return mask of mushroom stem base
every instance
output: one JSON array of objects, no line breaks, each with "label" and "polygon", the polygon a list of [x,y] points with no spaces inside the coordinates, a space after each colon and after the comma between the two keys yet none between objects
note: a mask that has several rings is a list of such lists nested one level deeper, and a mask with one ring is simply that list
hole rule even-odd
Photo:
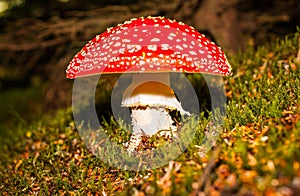
[{"label": "mushroom stem base", "polygon": [[132,118],[133,132],[132,136],[131,136],[128,148],[129,151],[134,151],[139,145],[142,139],[142,136],[151,136],[161,131],[162,135],[169,136],[174,134],[172,133],[177,131],[177,127],[174,121],[170,115],[170,113],[169,115],[170,110],[163,107],[140,107],[136,108],[132,108],[132,115],[131,113]]}]

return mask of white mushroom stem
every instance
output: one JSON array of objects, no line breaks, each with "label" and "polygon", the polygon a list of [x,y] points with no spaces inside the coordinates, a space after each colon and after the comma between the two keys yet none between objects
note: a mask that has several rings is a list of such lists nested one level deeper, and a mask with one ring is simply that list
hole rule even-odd
[{"label": "white mushroom stem", "polygon": [[128,86],[123,95],[122,103],[122,107],[131,107],[131,115],[132,119],[133,131],[132,137],[129,145],[128,150],[133,151],[139,144],[141,140],[141,135],[151,136],[157,133],[157,132],[165,130],[166,131],[173,132],[177,130],[177,126],[175,125],[173,120],[169,113],[171,110],[175,110],[179,111],[181,115],[190,115],[182,108],[181,104],[177,99],[173,91],[170,87],[170,77],[169,73],[160,73],[150,74],[143,73],[139,74],[134,74],[132,79],[132,83]]}]

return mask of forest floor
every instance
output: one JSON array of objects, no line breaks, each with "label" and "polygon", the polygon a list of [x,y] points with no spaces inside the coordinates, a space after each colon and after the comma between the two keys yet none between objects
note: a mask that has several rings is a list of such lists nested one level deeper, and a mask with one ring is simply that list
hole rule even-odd
[{"label": "forest floor", "polygon": [[[270,44],[256,48],[249,47],[247,51],[233,56],[228,56],[233,68],[233,76],[224,78],[227,98],[227,112],[225,121],[220,134],[212,149],[203,155],[199,149],[200,140],[194,139],[185,152],[164,167],[142,171],[127,171],[112,167],[100,160],[88,150],[76,130],[75,124],[73,120],[71,108],[59,110],[55,116],[46,115],[40,120],[27,125],[21,122],[0,138],[0,191],[2,195],[113,195],[117,194],[126,195],[270,195],[300,195],[300,69],[300,31],[288,36],[283,40],[278,40]],[[129,137],[124,137],[118,133],[124,134],[113,121],[102,124],[112,139],[118,141]],[[204,131],[205,127],[195,123],[196,134]],[[207,122],[209,117],[204,117],[203,122]]]}]

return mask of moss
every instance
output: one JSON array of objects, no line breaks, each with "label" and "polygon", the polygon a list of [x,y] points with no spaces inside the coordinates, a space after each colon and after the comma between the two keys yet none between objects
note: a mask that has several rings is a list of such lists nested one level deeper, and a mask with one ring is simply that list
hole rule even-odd
[{"label": "moss", "polygon": [[[234,76],[226,78],[227,114],[224,125],[218,139],[213,142],[213,149],[203,154],[199,148],[205,136],[204,131],[206,125],[209,121],[209,115],[202,114],[199,122],[191,126],[197,128],[193,142],[184,153],[168,165],[162,168],[152,169],[148,171],[125,171],[113,168],[97,159],[85,146],[78,134],[73,122],[71,109],[59,111],[55,117],[45,116],[41,120],[29,125],[21,124],[15,127],[15,132],[20,133],[10,142],[6,142],[0,153],[0,189],[3,195],[18,194],[49,194],[53,195],[68,194],[72,195],[91,194],[112,194],[131,195],[139,193],[143,195],[181,195],[194,194],[199,192],[208,193],[220,193],[226,195],[249,195],[290,192],[297,193],[299,189],[300,163],[299,143],[300,133],[300,81],[299,64],[296,60],[299,47],[300,31],[282,40],[278,40],[268,45],[257,48],[249,48],[247,52],[238,54],[229,58],[234,70]],[[129,139],[129,133],[120,128],[113,119],[103,121],[103,126],[112,139],[120,144]]]}]

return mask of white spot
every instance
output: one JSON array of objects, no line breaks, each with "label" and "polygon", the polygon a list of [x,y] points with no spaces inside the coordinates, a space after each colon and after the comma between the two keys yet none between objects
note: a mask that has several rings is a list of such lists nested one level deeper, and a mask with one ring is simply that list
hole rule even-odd
[{"label": "white spot", "polygon": [[171,36],[168,36],[169,41],[170,40],[171,40],[175,39]]},{"label": "white spot", "polygon": [[[147,29],[143,29],[142,32],[144,32],[144,33],[148,31]],[[145,25],[144,23],[143,25]]]},{"label": "white spot", "polygon": [[114,34],[121,34],[123,32],[121,30],[117,30]]},{"label": "white spot", "polygon": [[121,44],[122,43],[118,42],[117,43],[116,42],[114,46],[117,47],[121,46]]},{"label": "white spot", "polygon": [[199,50],[200,55],[201,54],[202,54],[206,53],[202,50]]},{"label": "white spot", "polygon": [[192,55],[196,55],[198,54],[194,51],[190,51],[188,52]]},{"label": "white spot", "polygon": [[119,53],[124,54],[125,52],[125,48],[120,48],[119,51]]},{"label": "white spot", "polygon": [[163,58],[164,58],[164,55],[163,54],[159,54],[158,57]]},{"label": "white spot", "polygon": [[124,39],[122,40],[124,43],[128,43],[132,41],[129,39]]},{"label": "white spot", "polygon": [[191,61],[192,63],[193,59],[191,57],[187,57],[186,59],[187,61]]},{"label": "white spot", "polygon": [[201,58],[201,63],[207,63],[207,59],[205,58]]},{"label": "white spot", "polygon": [[109,45],[106,43],[102,45],[102,49],[103,47],[104,49]]},{"label": "white spot", "polygon": [[180,39],[176,39],[176,42],[181,42],[181,40]]},{"label": "white spot", "polygon": [[180,45],[176,45],[176,48],[180,50],[184,50],[183,49]]},{"label": "white spot", "polygon": [[[182,60],[178,60],[178,62],[181,66],[182,65],[184,64]],[[188,65],[187,67],[189,67]]]},{"label": "white spot", "polygon": [[96,37],[96,41],[97,41],[101,38],[100,35],[97,35]]},{"label": "white spot", "polygon": [[162,44],[161,46],[162,48],[160,49],[164,50],[168,50],[169,46],[169,44]]},{"label": "white spot", "polygon": [[186,44],[181,45],[185,48],[188,48],[188,45]]},{"label": "white spot", "polygon": [[156,57],[151,59],[154,61],[158,61],[158,58]]},{"label": "white spot", "polygon": [[162,32],[159,30],[157,30],[156,33],[160,34]]},{"label": "white spot", "polygon": [[137,50],[141,50],[143,48],[139,45],[135,45],[135,47]]},{"label": "white spot", "polygon": [[176,34],[172,33],[170,33],[169,36],[176,37]]},{"label": "white spot", "polygon": [[151,39],[151,42],[159,42],[161,40],[158,38],[155,38]]},{"label": "white spot", "polygon": [[137,41],[142,42],[143,42],[143,38],[141,38]]},{"label": "white spot", "polygon": [[[125,21],[124,24],[128,24],[132,23],[131,19],[130,21]],[[117,25],[119,26],[123,25],[121,24]]]},{"label": "white spot", "polygon": [[211,59],[213,57],[210,55],[206,56]]},{"label": "white spot", "polygon": [[157,46],[155,45],[148,45],[148,49],[153,51],[157,51]]},{"label": "white spot", "polygon": [[134,53],[135,52],[135,48],[131,48],[127,51],[130,53]]},{"label": "white spot", "polygon": [[114,28],[112,27],[108,28],[107,29],[108,33],[109,32]]}]

